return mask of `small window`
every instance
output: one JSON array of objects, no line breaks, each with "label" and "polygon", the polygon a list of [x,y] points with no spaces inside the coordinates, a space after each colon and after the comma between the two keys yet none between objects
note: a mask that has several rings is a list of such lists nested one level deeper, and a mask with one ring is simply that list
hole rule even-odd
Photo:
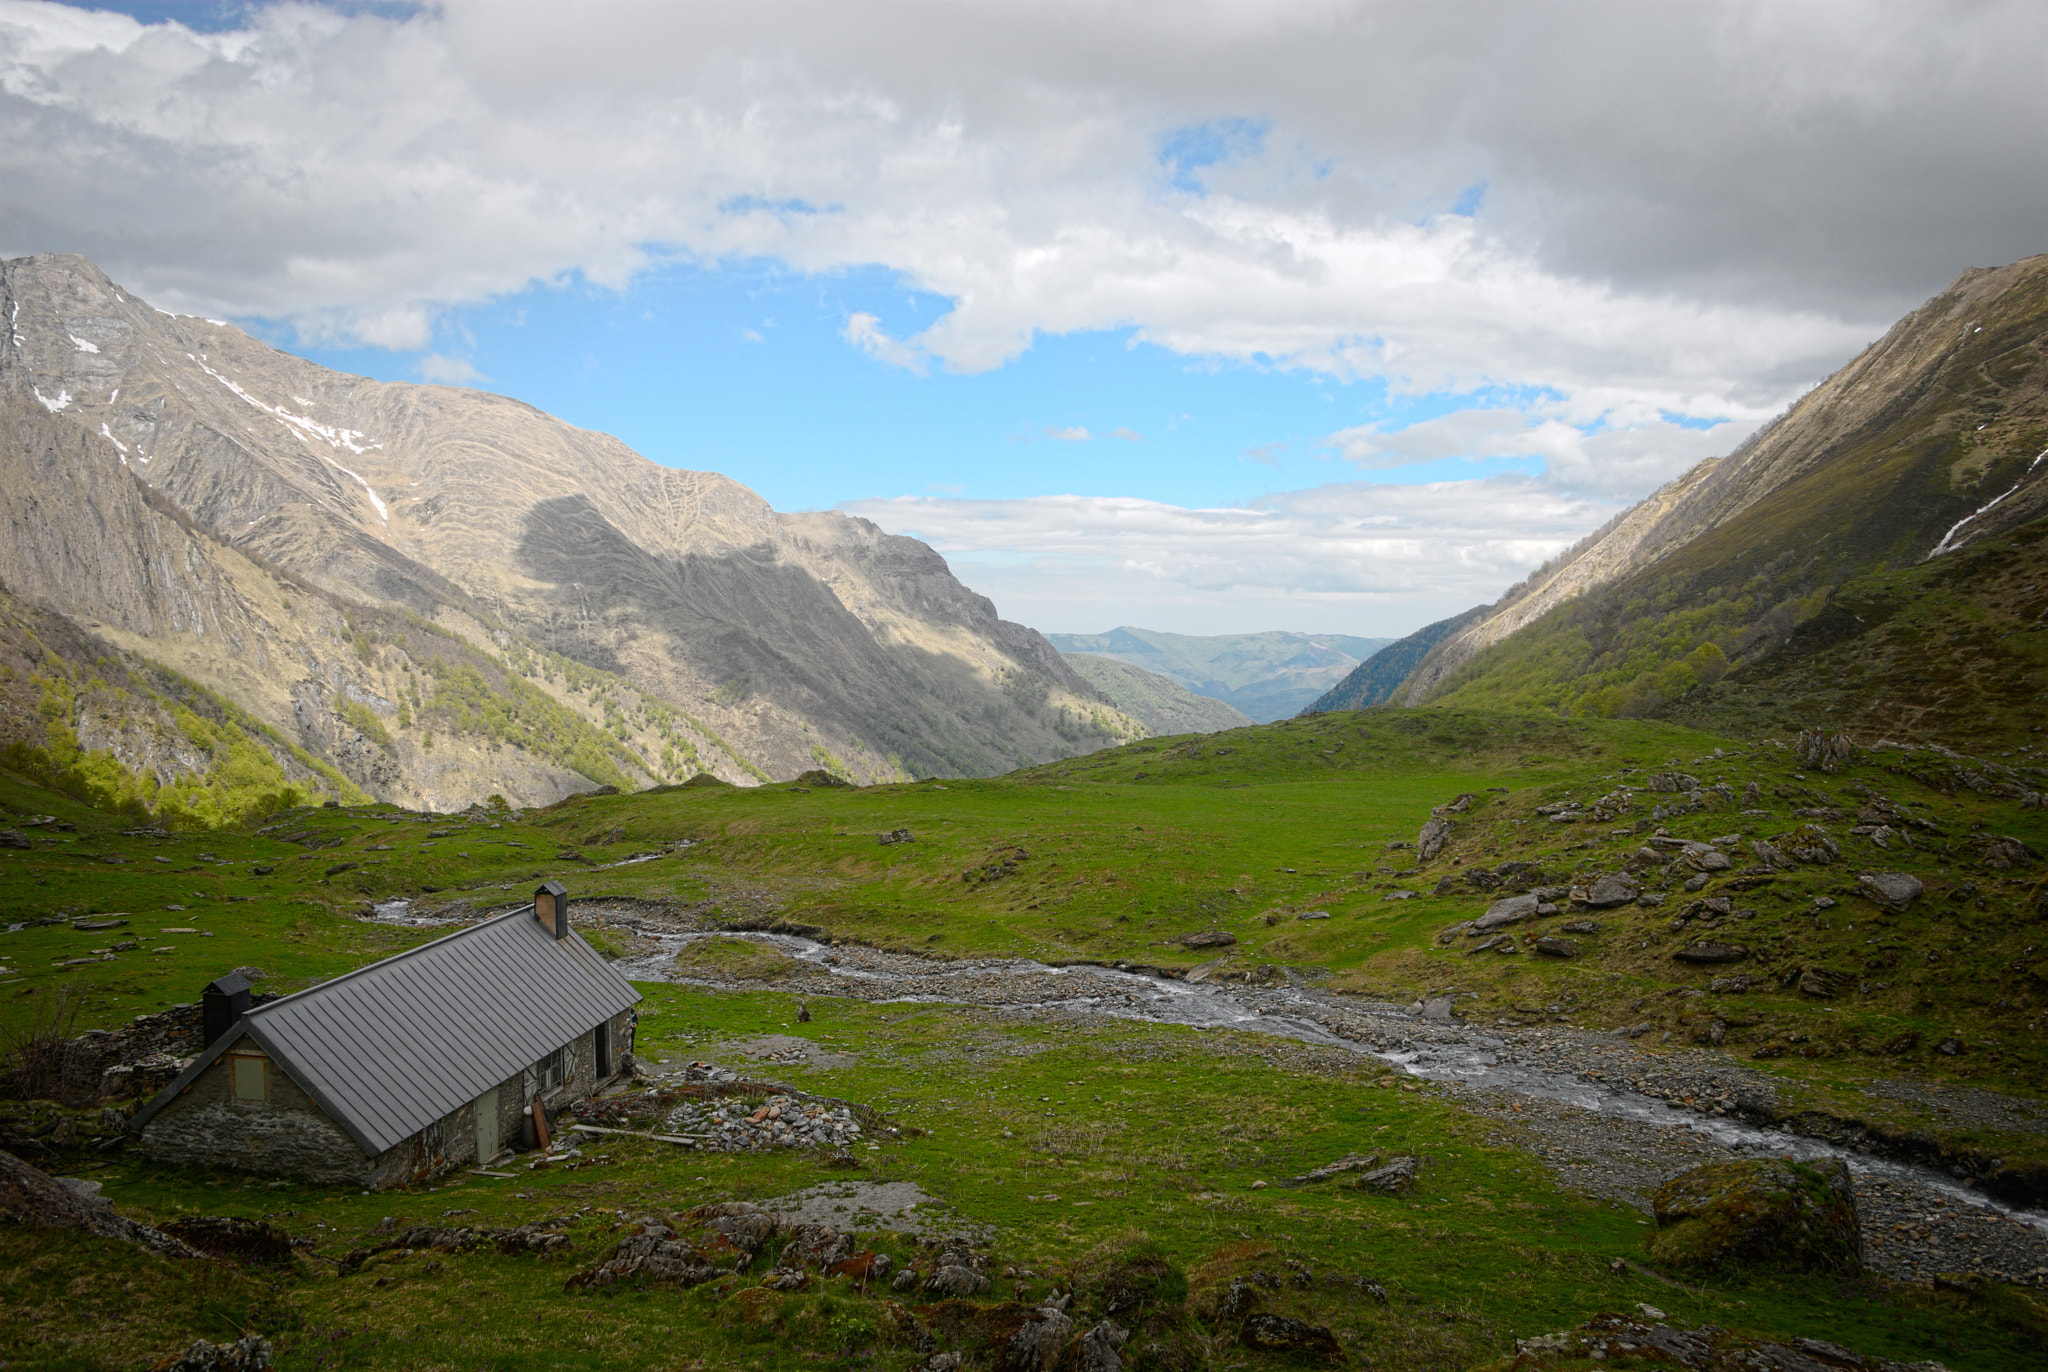
[{"label": "small window", "polygon": [[562,1084],[565,1078],[565,1049],[558,1048],[540,1060],[536,1067],[538,1090],[545,1091]]},{"label": "small window", "polygon": [[247,1101],[263,1101],[268,1099],[267,1060],[261,1057],[236,1054],[229,1059],[233,1099]]}]

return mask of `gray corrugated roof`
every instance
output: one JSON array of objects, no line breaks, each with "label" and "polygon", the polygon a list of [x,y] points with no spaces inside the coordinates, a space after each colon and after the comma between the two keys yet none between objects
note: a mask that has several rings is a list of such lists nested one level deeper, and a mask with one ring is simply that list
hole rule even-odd
[{"label": "gray corrugated roof", "polygon": [[[371,1157],[406,1138],[642,999],[639,991],[577,935],[556,941],[525,907],[252,1010],[238,1023]],[[139,1130],[240,1035],[224,1035],[137,1115],[129,1127]]]}]

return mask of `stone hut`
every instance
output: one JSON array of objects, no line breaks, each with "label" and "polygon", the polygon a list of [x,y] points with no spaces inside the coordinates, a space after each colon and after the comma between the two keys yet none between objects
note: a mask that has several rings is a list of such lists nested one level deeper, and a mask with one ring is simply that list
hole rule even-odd
[{"label": "stone hut", "polygon": [[374,1189],[414,1183],[456,1167],[486,1162],[519,1139],[536,1101],[548,1116],[628,1069],[639,992],[569,927],[567,894],[550,882],[536,893],[536,902],[308,989],[244,1010],[129,1122],[150,1157],[173,1164],[230,1167]]}]

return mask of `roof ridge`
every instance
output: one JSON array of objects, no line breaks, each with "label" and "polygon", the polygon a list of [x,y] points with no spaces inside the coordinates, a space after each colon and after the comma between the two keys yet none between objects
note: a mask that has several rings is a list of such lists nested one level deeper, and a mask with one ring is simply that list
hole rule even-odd
[{"label": "roof ridge", "polygon": [[438,947],[529,911],[531,906],[516,906],[512,909],[408,949],[373,961],[297,992],[290,993],[251,1008],[242,1018],[251,1018],[380,969],[402,960]]}]

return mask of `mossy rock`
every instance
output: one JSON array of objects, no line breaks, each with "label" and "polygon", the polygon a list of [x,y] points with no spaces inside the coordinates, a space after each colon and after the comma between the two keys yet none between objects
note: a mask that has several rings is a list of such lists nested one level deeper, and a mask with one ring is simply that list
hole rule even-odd
[{"label": "mossy rock", "polygon": [[727,782],[708,772],[700,772],[680,784],[685,787],[730,787],[732,783]]},{"label": "mossy rock", "polygon": [[813,788],[843,788],[850,787],[852,783],[823,769],[813,769],[800,774],[794,780],[793,784]]},{"label": "mossy rock", "polygon": [[1684,1173],[1661,1186],[1652,1200],[1659,1229],[1649,1240],[1650,1256],[1662,1265],[1694,1271],[1739,1267],[1852,1273],[1860,1269],[1860,1228],[1850,1174],[1842,1160],[1829,1158],[1810,1162],[1763,1160],[1708,1164]]},{"label": "mossy rock", "polygon": [[1129,1324],[1132,1317],[1179,1310],[1188,1296],[1188,1278],[1157,1242],[1139,1239],[1124,1246],[1099,1267],[1080,1273],[1075,1284],[1090,1309],[1098,1309]]}]

